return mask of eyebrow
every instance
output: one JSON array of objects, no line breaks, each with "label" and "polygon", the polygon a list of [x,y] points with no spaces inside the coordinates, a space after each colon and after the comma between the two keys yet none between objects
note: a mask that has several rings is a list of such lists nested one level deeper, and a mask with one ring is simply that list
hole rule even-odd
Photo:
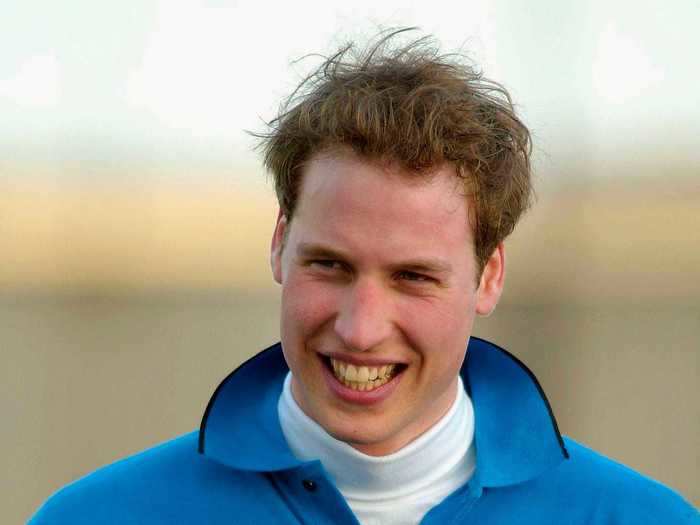
[{"label": "eyebrow", "polygon": [[[420,273],[446,274],[452,272],[452,265],[448,262],[441,259],[433,258],[419,258],[421,257],[393,263],[389,266],[396,270],[414,271]],[[350,255],[342,251],[336,250],[318,243],[300,242],[297,247],[297,256],[305,258],[314,257],[319,257],[349,261],[351,259]]]}]

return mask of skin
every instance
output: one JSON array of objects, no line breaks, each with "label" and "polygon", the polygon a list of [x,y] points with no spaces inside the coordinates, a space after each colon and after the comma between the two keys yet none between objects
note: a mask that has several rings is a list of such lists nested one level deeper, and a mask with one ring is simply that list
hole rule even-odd
[{"label": "skin", "polygon": [[[456,396],[457,379],[476,315],[488,315],[496,305],[503,287],[505,259],[502,243],[493,253],[478,280],[473,238],[468,219],[468,202],[453,166],[446,164],[435,168],[428,176],[408,173],[393,163],[370,162],[343,148],[316,154],[307,164],[293,220],[279,214],[272,240],[271,257],[273,276],[282,287],[281,337],[285,358],[293,374],[292,394],[303,411],[333,436],[367,454],[378,456],[393,453],[423,434],[448,411]],[[321,355],[330,355],[361,363],[394,362],[406,366],[391,393],[379,402],[362,405],[343,399],[328,386]]]}]

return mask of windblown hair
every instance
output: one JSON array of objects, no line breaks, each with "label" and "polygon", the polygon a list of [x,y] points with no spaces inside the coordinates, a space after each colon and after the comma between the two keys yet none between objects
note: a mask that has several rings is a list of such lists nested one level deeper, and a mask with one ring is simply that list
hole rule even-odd
[{"label": "windblown hair", "polygon": [[305,164],[317,153],[337,147],[348,147],[369,160],[396,162],[407,171],[420,175],[446,163],[452,164],[464,182],[465,193],[470,199],[471,217],[479,275],[499,242],[512,232],[520,216],[530,205],[532,192],[530,166],[531,141],[529,131],[516,115],[510,96],[503,86],[485,78],[459,54],[442,55],[432,39],[424,37],[402,46],[392,46],[403,29],[386,34],[362,51],[350,43],[328,58],[305,79],[281,106],[278,116],[268,123],[268,131],[257,135],[261,140],[265,166],[272,174],[281,211],[291,220],[295,210]]}]

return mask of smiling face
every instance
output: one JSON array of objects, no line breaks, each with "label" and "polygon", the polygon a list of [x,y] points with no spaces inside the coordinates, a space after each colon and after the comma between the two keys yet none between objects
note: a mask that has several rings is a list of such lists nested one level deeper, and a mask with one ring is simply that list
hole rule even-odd
[{"label": "smiling face", "polygon": [[453,167],[445,164],[426,177],[409,174],[394,165],[369,162],[344,149],[317,155],[308,162],[292,222],[279,216],[272,242],[272,264],[274,277],[282,286],[281,337],[285,358],[292,372],[292,394],[303,411],[330,434],[369,455],[385,455],[397,451],[431,427],[447,412],[456,396],[457,378],[476,314],[488,314],[495,306],[503,286],[503,248],[501,244],[489,260],[477,286],[477,269],[472,236],[468,221],[468,203]]}]

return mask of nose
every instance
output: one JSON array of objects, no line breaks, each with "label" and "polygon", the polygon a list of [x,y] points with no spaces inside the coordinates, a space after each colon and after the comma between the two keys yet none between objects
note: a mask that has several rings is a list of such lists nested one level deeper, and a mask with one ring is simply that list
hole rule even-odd
[{"label": "nose", "polygon": [[377,346],[390,336],[392,328],[390,305],[387,290],[383,290],[381,286],[370,282],[357,281],[347,289],[341,302],[334,326],[335,332],[349,350],[360,351],[367,351]]}]

